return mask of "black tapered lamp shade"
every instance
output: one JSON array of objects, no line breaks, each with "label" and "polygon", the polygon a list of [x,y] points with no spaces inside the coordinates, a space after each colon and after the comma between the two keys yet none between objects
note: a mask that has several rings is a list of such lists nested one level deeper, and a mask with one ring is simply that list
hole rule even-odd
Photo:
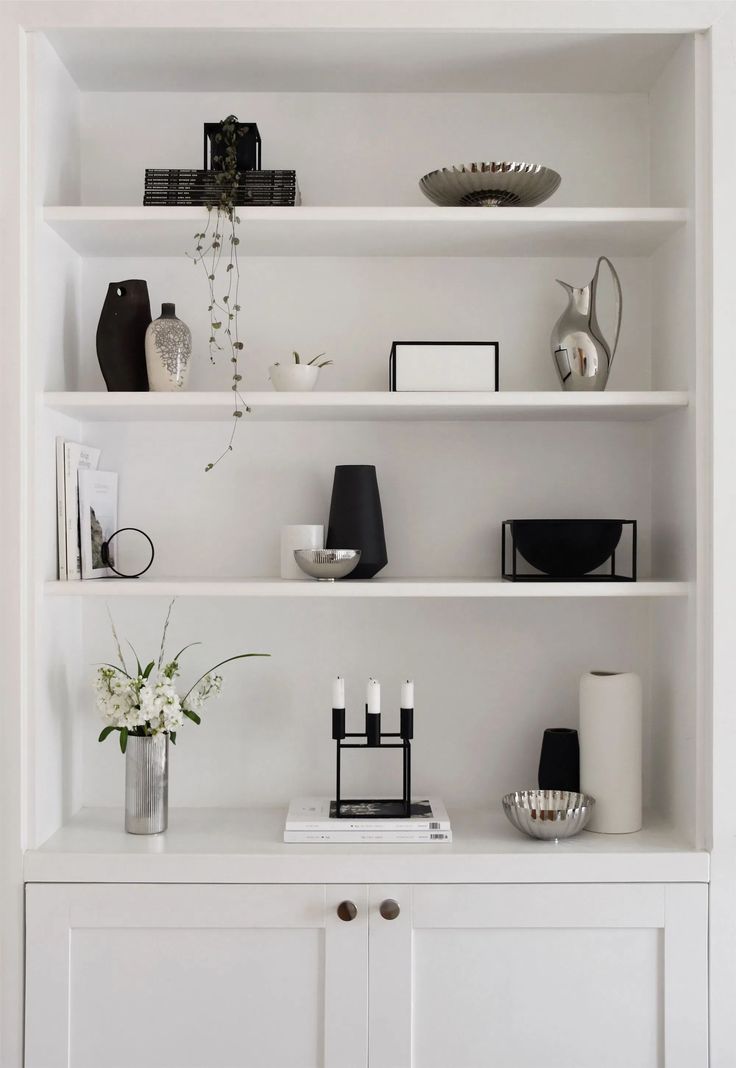
[{"label": "black tapered lamp shade", "polygon": [[544,732],[538,772],[538,784],[540,789],[580,791],[580,768],[578,732],[570,728],[548,728]]},{"label": "black tapered lamp shade", "polygon": [[326,548],[362,550],[359,565],[349,574],[349,579],[370,579],[388,564],[381,505],[375,465],[338,465],[335,469],[326,543]]}]

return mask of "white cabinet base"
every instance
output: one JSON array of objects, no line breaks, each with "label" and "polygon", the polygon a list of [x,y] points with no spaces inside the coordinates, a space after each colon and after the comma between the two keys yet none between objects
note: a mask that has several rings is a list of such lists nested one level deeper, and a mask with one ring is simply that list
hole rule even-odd
[{"label": "white cabinet base", "polygon": [[[540,1068],[707,1068],[707,886],[694,884],[320,885],[43,885],[27,886],[27,967],[26,1068],[403,1068]],[[346,899],[356,906],[353,920],[341,920],[336,909]],[[386,919],[380,907],[386,902],[398,903],[399,914]]]},{"label": "white cabinet base", "polygon": [[[234,1068],[243,1064],[266,1068],[365,1068],[367,1055],[367,917],[364,889],[316,886],[29,885],[27,889],[27,967],[26,1068]],[[351,923],[339,920],[335,907],[347,896],[356,903],[357,915]]]},{"label": "white cabinet base", "polygon": [[[370,888],[370,1068],[487,1068],[490,1064],[520,1068],[707,1068],[707,887],[694,885],[620,885],[387,886]],[[400,903],[401,916],[390,922],[380,916],[380,902],[388,896]]]}]

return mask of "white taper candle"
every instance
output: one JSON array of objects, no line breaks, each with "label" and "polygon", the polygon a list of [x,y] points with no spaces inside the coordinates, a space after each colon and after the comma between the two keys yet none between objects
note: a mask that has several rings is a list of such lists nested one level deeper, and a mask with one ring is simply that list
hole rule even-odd
[{"label": "white taper candle", "polygon": [[414,709],[414,684],[412,680],[405,680],[401,686],[401,700],[400,707],[407,709]]},{"label": "white taper candle", "polygon": [[380,683],[371,677],[368,681],[366,699],[368,713],[373,714],[380,714]]},{"label": "white taper candle", "polygon": [[345,709],[345,681],[343,677],[338,676],[333,680],[332,691],[332,708],[341,709]]}]

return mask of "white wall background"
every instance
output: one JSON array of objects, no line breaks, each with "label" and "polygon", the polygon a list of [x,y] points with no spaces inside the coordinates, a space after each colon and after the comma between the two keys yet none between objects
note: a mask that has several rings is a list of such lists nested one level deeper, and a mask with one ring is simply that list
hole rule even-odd
[{"label": "white wall background", "polygon": [[[650,680],[653,633],[666,617],[684,666],[687,623],[678,607],[637,602],[307,601],[182,600],[176,607],[171,646],[202,638],[189,663],[192,678],[221,656],[244,649],[269,650],[274,657],[228,668],[224,695],[200,730],[188,724],[173,755],[171,804],[279,804],[298,793],[331,790],[334,752],[329,736],[329,681],[338,672],[347,675],[352,713],[357,716],[367,675],[382,678],[387,719],[394,710],[401,678],[414,676],[418,695],[415,783],[418,790],[439,792],[452,805],[496,806],[503,791],[534,782],[543,727],[577,723],[577,679],[586,669],[639,670],[647,691],[646,793],[663,811],[681,813],[688,771],[687,738],[693,721],[669,673]],[[102,466],[121,472],[120,520],[149,530],[158,548],[154,575],[245,577],[277,574],[279,527],[284,523],[326,520],[334,464],[375,463],[378,468],[390,554],[385,576],[492,576],[500,570],[500,522],[509,517],[567,515],[632,517],[639,519],[641,575],[688,577],[691,561],[675,525],[665,523],[685,458],[677,450],[658,474],[658,554],[651,560],[653,437],[660,457],[681,439],[677,414],[659,424],[252,424],[242,420],[235,453],[213,474],[202,470],[226,442],[228,424],[100,424],[79,428],[79,435],[103,449]],[[428,169],[463,160],[500,157],[542,160],[562,172],[563,183],[549,206],[679,204],[677,188],[661,200],[661,177],[650,192],[650,102],[645,94],[209,94],[83,93],[79,95],[81,204],[140,204],[145,166],[200,166],[202,125],[231,111],[260,123],[266,167],[296,167],[305,204],[426,205],[415,181]],[[593,276],[593,259],[283,258],[242,259],[245,392],[270,389],[267,366],[295,348],[308,355],[324,350],[336,361],[319,383],[326,389],[384,389],[392,340],[499,340],[502,389],[557,389],[548,336],[566,301],[554,278],[584,285]],[[39,684],[45,707],[39,765],[39,838],[80,804],[121,804],[124,765],[113,739],[100,747],[90,679],[94,664],[113,653],[103,602],[58,604],[47,619],[48,671]],[[103,389],[95,351],[95,328],[109,281],[146,277],[155,316],[162,301],[173,301],[195,336],[191,390],[228,389],[229,365],[207,362],[205,286],[182,251],[176,259],[89,259],[64,266],[81,288],[66,310],[56,357],[52,331],[43,333],[44,389]],[[612,389],[650,389],[654,348],[658,388],[687,387],[689,363],[672,357],[668,281],[674,277],[673,300],[683,299],[676,248],[657,260],[615,259],[625,292],[623,331],[610,383]],[[125,599],[113,604],[119,629],[143,652],[156,643],[166,601]],[[393,790],[394,778],[382,767],[356,769],[355,791]],[[62,635],[75,632],[81,615],[81,655],[72,670],[64,671]],[[50,522],[41,533],[45,574],[50,577],[54,531]],[[50,188],[45,202],[73,202],[68,191]],[[45,510],[53,515],[51,453]]]},{"label": "white wall background", "polygon": [[549,205],[642,205],[648,203],[649,179],[647,95],[643,94],[564,94],[136,93],[82,93],[82,204],[142,204],[145,168],[198,168],[202,166],[202,125],[234,112],[242,121],[257,121],[263,145],[262,166],[275,169],[296,169],[305,205],[428,205],[416,182],[423,174],[440,167],[481,160],[519,160],[544,163],[561,173],[563,181]]},{"label": "white wall background", "polygon": [[[172,757],[171,804],[234,805],[281,803],[301,793],[328,793],[333,785],[334,751],[330,736],[331,677],[344,674],[352,729],[360,729],[367,676],[380,678],[386,725],[397,722],[400,681],[407,676],[416,679],[414,778],[416,790],[437,792],[451,805],[497,806],[504,791],[535,783],[543,727],[576,725],[578,677],[587,669],[638,669],[648,684],[649,607],[637,602],[471,602],[467,601],[373,602],[223,602],[181,599],[175,606],[169,648],[174,651],[189,641],[201,639],[204,644],[187,654],[185,677],[191,680],[222,657],[241,651],[270,651],[273,658],[228,665],[222,698],[207,709],[202,727],[186,724]],[[78,711],[84,767],[82,798],[86,804],[120,805],[124,764],[114,737],[101,745],[95,740],[101,728],[87,681],[94,662],[109,659],[115,652],[102,602],[84,605],[84,645],[91,667],[79,674]],[[167,601],[126,601],[112,605],[119,634],[132,640],[142,658],[156,655]],[[392,789],[401,766],[384,752],[373,765],[353,764],[355,790]]]},{"label": "white wall background", "polygon": [[511,518],[560,517],[637,518],[641,525],[640,561],[642,578],[649,574],[650,486],[649,463],[650,427],[646,424],[583,424],[573,430],[564,424],[508,423],[354,423],[250,424],[244,419],[238,429],[236,451],[211,473],[203,468],[227,443],[229,424],[169,424],[167,431],[149,423],[88,426],[86,439],[102,448],[101,468],[119,471],[120,525],[140,526],[152,536],[158,552],[150,576],[263,577],[278,575],[280,527],[285,524],[327,521],[334,466],[338,463],[371,463],[377,466],[389,555],[384,577],[479,577],[499,575],[501,521]]},{"label": "white wall background", "polygon": [[[591,280],[596,262],[591,258],[530,259],[396,258],[255,258],[241,258],[240,335],[245,342],[244,385],[246,390],[271,389],[267,371],[272,362],[288,360],[293,349],[312,356],[325,350],[336,363],[322,373],[319,386],[326,389],[387,389],[389,349],[393,340],[491,340],[500,342],[500,379],[502,390],[559,389],[550,351],[549,333],[568,301],[556,277],[581,286]],[[172,301],[194,334],[190,389],[229,389],[231,368],[225,353],[213,367],[208,358],[209,317],[206,279],[185,257],[185,247],[180,258],[124,260],[84,259],[78,369],[65,374],[58,360],[47,388],[102,389],[104,385],[96,356],[95,333],[109,282],[131,278],[147,279],[153,317],[158,316],[162,301]],[[643,259],[617,259],[615,265],[621,276],[625,302],[621,339],[610,380],[610,389],[645,389],[650,387],[650,263]],[[612,302],[609,289],[601,284],[601,323],[612,338]],[[247,228],[242,228],[243,248],[247,250]]]}]

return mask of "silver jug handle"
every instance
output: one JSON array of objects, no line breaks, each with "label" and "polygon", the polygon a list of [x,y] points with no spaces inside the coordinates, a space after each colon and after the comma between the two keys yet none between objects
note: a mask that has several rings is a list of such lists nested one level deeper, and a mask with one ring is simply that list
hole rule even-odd
[{"label": "silver jug handle", "polygon": [[617,320],[615,336],[611,351],[611,365],[615,354],[618,343],[620,333],[622,318],[622,289],[619,277],[611,261],[605,256],[600,256],[597,262],[596,269],[593,280],[592,302],[595,308],[595,303],[598,279],[601,263],[605,262],[610,270],[616,288],[617,300]]}]

